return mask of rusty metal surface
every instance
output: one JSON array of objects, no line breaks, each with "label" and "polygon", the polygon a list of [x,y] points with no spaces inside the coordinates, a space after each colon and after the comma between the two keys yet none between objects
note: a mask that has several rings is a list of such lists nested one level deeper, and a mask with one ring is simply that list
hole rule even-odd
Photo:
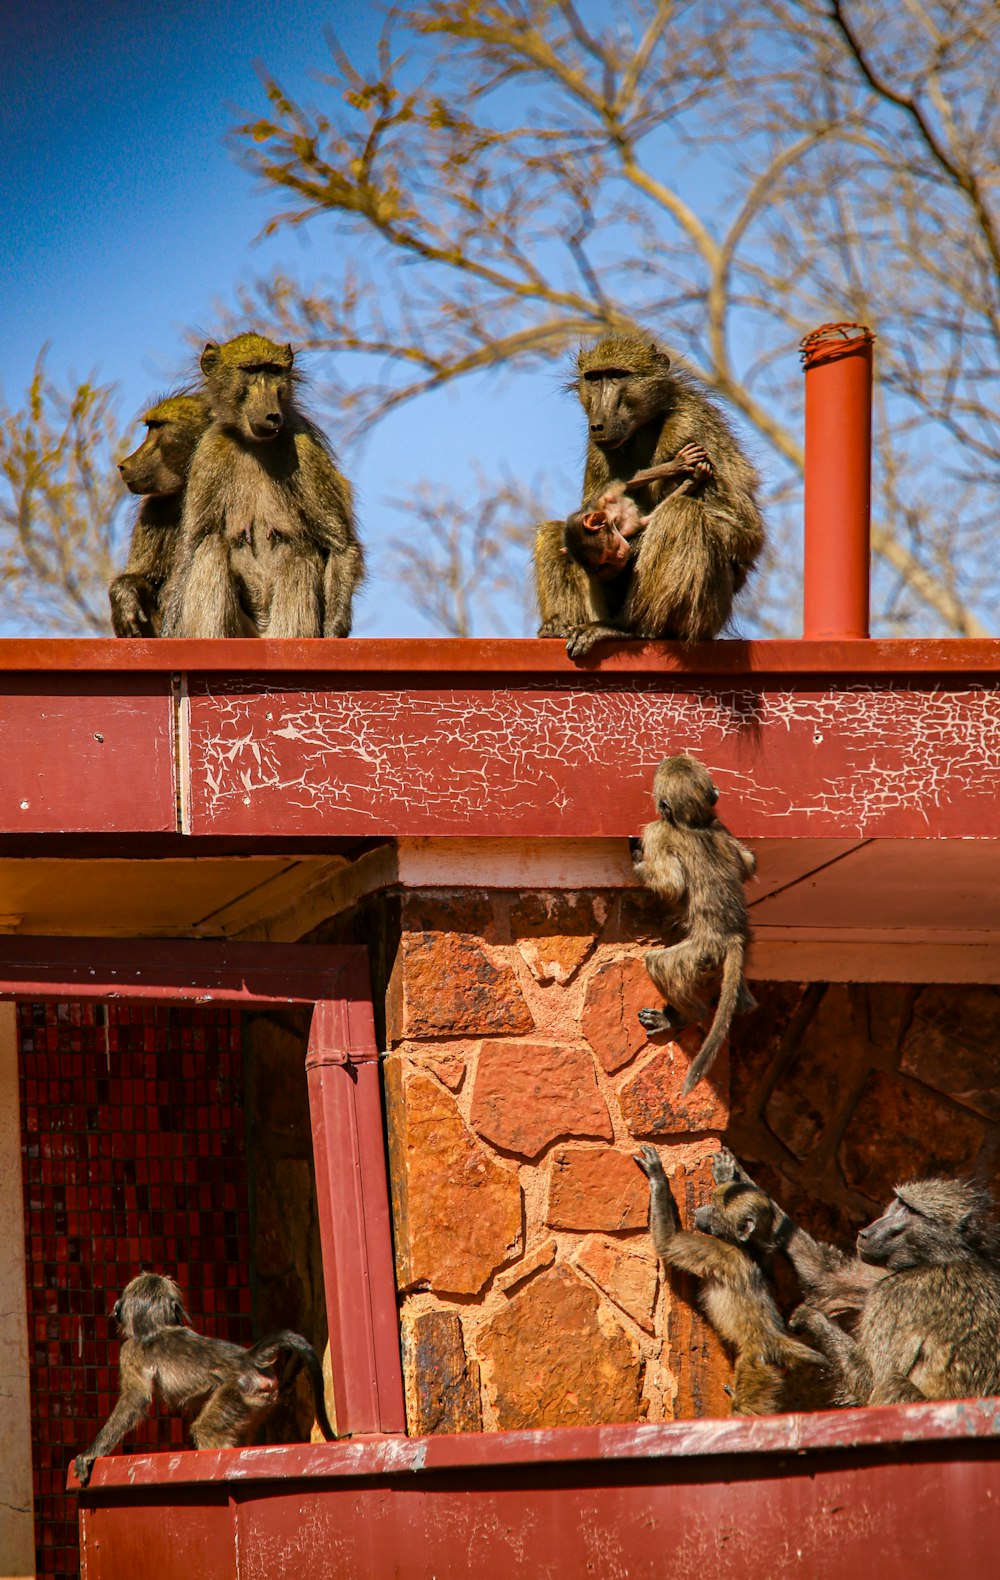
[{"label": "rusty metal surface", "polygon": [[[470,1575],[538,1580],[591,1575],[632,1580],[784,1580],[785,1575],[825,1580],[878,1573],[881,1580],[984,1580],[995,1575],[1000,1508],[997,1494],[1000,1418],[997,1400],[789,1417],[544,1431],[116,1458],[99,1461],[80,1507],[85,1580],[131,1580],[149,1572],[192,1580],[278,1580],[304,1572],[376,1580],[430,1580]],[[191,1512],[201,1504],[201,1528]]]},{"label": "rusty metal surface", "polygon": [[603,645],[583,663],[571,662],[560,639],[456,639],[452,638],[264,640],[236,639],[222,641],[0,638],[0,673],[41,672],[75,677],[87,672],[115,674],[216,674],[237,680],[264,674],[298,677],[306,674],[367,675],[376,686],[382,678],[431,674],[452,676],[557,674],[566,679],[611,674],[705,675],[828,674],[844,675],[965,673],[992,674],[1000,673],[1000,639],[792,640],[723,640],[687,646],[676,642],[623,642]]}]

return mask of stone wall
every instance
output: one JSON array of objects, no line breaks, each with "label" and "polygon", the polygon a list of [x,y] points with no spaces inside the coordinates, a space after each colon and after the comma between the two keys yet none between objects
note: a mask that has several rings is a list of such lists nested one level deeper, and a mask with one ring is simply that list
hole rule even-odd
[{"label": "stone wall", "polygon": [[656,1000],[641,963],[646,944],[663,940],[660,922],[646,895],[632,892],[532,893],[436,891],[404,894],[392,914],[395,949],[383,949],[387,1047],[385,1078],[409,1431],[423,1433],[729,1414],[727,1358],[695,1306],[689,1280],[659,1277],[646,1226],[647,1184],[630,1157],[640,1140],[658,1144],[685,1222],[711,1190],[710,1158],[724,1138],[813,1230],[846,1244],[901,1177],[938,1171],[998,1175],[1000,1082],[993,1069],[1000,994],[991,988],[759,984],[760,1009],[740,1025],[728,1058],[684,1101],[679,1090],[701,1034],[673,1043],[647,1041],[635,1013]]},{"label": "stone wall", "polygon": [[699,1037],[683,1045],[648,1042],[635,1011],[655,999],[642,964],[643,943],[663,937],[654,913],[642,893],[517,894],[511,893],[409,893],[402,898],[399,944],[387,986],[385,1079],[409,1429],[412,1433],[577,1424],[727,1413],[727,1366],[716,1340],[680,1285],[661,1283],[647,1232],[647,1185],[631,1156],[640,1140],[658,1141],[686,1216],[710,1188],[709,1161],[728,1122],[728,1061],[721,1057],[711,1079],[682,1101],[679,1091]]}]

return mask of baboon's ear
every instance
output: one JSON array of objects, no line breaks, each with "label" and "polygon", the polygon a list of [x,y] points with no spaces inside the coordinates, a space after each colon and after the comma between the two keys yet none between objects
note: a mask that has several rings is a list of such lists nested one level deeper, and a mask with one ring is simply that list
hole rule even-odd
[{"label": "baboon's ear", "polygon": [[172,1302],[172,1311],[173,1321],[175,1325],[182,1326],[186,1325],[187,1319],[187,1313],[179,1301]]},{"label": "baboon's ear", "polygon": [[713,806],[717,803],[720,794],[714,784],[710,782],[708,797],[709,804]]},{"label": "baboon's ear", "polygon": [[665,369],[670,367],[671,363],[671,358],[665,350],[654,341],[650,341],[650,349],[655,356],[662,362]]},{"label": "baboon's ear", "polygon": [[208,341],[205,346],[201,355],[200,364],[202,372],[207,374],[217,365],[220,355],[220,348],[217,342]]},{"label": "baboon's ear", "polygon": [[290,343],[287,343],[283,348],[285,362],[287,366],[291,367],[294,361],[294,352]]},{"label": "baboon's ear", "polygon": [[737,1239],[741,1242],[746,1241],[753,1233],[756,1226],[756,1219],[752,1214],[748,1214],[737,1226]]}]

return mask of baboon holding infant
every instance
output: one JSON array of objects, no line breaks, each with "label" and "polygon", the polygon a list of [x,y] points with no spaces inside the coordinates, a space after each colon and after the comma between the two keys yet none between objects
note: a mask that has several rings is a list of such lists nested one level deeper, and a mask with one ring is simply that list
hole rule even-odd
[{"label": "baboon holding infant", "polygon": [[580,659],[600,640],[626,637],[702,639],[716,637],[729,619],[733,600],[760,555],[765,535],[756,499],[759,480],[722,414],[693,376],[673,368],[668,353],[651,339],[638,335],[608,334],[578,353],[575,386],[589,425],[582,512],[567,522],[547,522],[538,529],[535,547],[535,575],[541,622],[539,636],[564,636],[570,656]]},{"label": "baboon holding infant", "polygon": [[[335,1436],[325,1409],[321,1366],[314,1350],[301,1335],[284,1329],[247,1348],[195,1333],[188,1324],[179,1288],[169,1277],[145,1271],[130,1282],[111,1312],[123,1338],[119,1362],[119,1398],[110,1416],[88,1449],[73,1462],[79,1481],[86,1487],[95,1459],[111,1453],[146,1415],[155,1400],[182,1413],[189,1422],[195,1448],[223,1448],[245,1445],[277,1406],[296,1366],[303,1366],[311,1383],[316,1419],[326,1440]],[[282,1353],[291,1356],[294,1367],[279,1378],[273,1369]]]}]

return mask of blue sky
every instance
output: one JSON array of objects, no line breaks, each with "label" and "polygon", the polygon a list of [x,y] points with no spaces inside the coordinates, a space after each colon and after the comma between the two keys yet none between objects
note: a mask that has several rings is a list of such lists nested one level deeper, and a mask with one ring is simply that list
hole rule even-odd
[{"label": "blue sky", "polygon": [[[240,0],[239,4],[171,0],[167,7],[108,0],[10,0],[0,11],[0,198],[6,239],[0,254],[0,385],[9,404],[18,405],[42,344],[49,343],[48,367],[58,381],[91,374],[120,385],[120,418],[129,421],[153,393],[189,370],[191,354],[183,339],[190,327],[209,334],[215,326],[213,303],[231,298],[236,284],[280,262],[309,277],[323,270],[322,243],[303,230],[253,245],[272,206],[224,145],[226,132],[242,113],[261,114],[265,104],[253,64],[261,60],[294,96],[309,102],[323,97],[310,78],[329,62],[322,31],[331,24],[351,53],[365,53],[377,36],[382,17],[373,5],[323,5],[304,0]],[[360,456],[344,456],[357,489],[372,573],[356,627],[363,634],[418,635],[429,629],[379,577],[379,541],[405,524],[387,503],[420,476],[461,481],[470,472],[483,431],[489,431],[489,466],[530,452],[529,475],[553,456],[565,456],[567,477],[576,472],[581,438],[572,402],[560,397],[554,379],[534,379],[537,400],[526,410],[514,391],[487,380],[435,397],[396,414],[378,429]]]}]

